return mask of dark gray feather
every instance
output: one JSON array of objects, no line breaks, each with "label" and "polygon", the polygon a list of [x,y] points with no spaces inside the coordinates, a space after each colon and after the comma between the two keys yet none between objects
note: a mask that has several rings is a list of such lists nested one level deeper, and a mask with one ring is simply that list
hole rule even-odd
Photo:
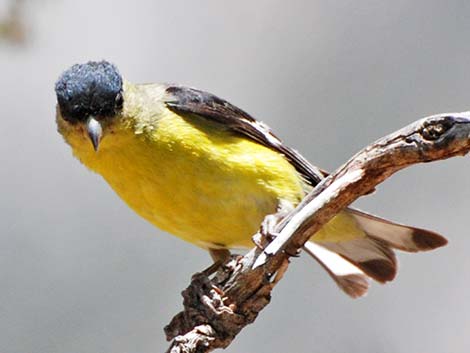
[{"label": "dark gray feather", "polygon": [[169,86],[166,90],[170,98],[165,102],[168,108],[179,114],[196,114],[200,116],[222,124],[226,127],[251,139],[284,155],[286,158],[296,169],[310,185],[314,186],[320,182],[324,177],[324,173],[319,169],[310,163],[296,151],[284,145],[280,139],[271,132],[268,126],[256,120],[247,113],[226,101],[216,96],[206,92],[191,88],[180,86]]}]

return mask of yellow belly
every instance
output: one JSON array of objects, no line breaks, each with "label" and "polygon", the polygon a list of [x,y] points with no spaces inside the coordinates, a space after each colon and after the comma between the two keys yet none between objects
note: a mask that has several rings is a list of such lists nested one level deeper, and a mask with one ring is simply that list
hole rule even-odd
[{"label": "yellow belly", "polygon": [[93,151],[90,141],[84,134],[65,136],[72,147],[75,155],[89,168],[102,175],[123,200],[140,215],[158,227],[201,247],[241,247],[252,246],[251,237],[257,230],[264,217],[268,214],[275,213],[280,199],[296,205],[304,195],[304,184],[295,169],[278,153],[251,141],[197,119],[189,121],[172,113],[159,119],[158,124],[138,131],[125,124],[113,129],[113,133],[104,136],[98,152]]}]

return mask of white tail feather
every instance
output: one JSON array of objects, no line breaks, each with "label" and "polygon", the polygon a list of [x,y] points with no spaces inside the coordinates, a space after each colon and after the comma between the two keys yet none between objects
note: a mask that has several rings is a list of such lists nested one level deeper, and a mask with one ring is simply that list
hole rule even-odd
[{"label": "white tail feather", "polygon": [[349,207],[342,213],[343,221],[345,216],[350,219],[352,225],[356,224],[357,230],[352,229],[350,234],[343,234],[347,229],[338,224],[341,220],[336,219],[336,223],[329,224],[329,228],[324,228],[322,233],[316,233],[304,246],[305,251],[318,261],[343,291],[354,298],[365,295],[369,286],[369,277],[379,282],[384,283],[394,279],[397,272],[397,262],[394,249],[412,252],[431,250],[446,245],[448,240],[434,232],[392,222]]},{"label": "white tail feather", "polygon": [[356,298],[365,295],[367,292],[369,285],[368,277],[357,267],[339,255],[311,241],[304,244],[304,250],[316,260],[320,263],[320,264],[343,291],[351,297]]},{"label": "white tail feather", "polygon": [[424,251],[431,250],[446,245],[447,241],[444,237],[434,232],[418,228],[408,226],[396,223],[355,209],[348,208],[347,212],[354,217],[359,226],[371,237],[381,240],[394,248],[404,251],[411,252]]},{"label": "white tail feather", "polygon": [[367,236],[363,238],[359,238],[342,242],[321,242],[320,245],[335,253],[340,255],[362,270],[366,274],[377,281],[382,283],[393,280],[397,271],[397,264],[394,252],[382,241]]}]

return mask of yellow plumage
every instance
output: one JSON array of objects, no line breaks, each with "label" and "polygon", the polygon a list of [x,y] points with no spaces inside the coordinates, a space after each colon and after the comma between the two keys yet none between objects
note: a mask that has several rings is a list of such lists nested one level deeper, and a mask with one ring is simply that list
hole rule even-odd
[{"label": "yellow plumage", "polygon": [[[254,246],[251,238],[256,233],[265,217],[296,206],[322,177],[322,173],[297,153],[287,147],[262,124],[231,104],[206,92],[179,86],[155,84],[136,85],[123,81],[115,66],[104,61],[75,65],[63,73],[56,84],[56,92],[58,100],[57,121],[59,131],[70,146],[75,156],[86,166],[103,177],[122,199],[137,213],[158,227],[200,247],[211,250]],[[310,239],[304,248],[324,267],[339,286],[349,295],[355,297],[362,295],[368,290],[368,275],[381,283],[394,279],[397,267],[393,248],[412,252],[436,248],[446,243],[446,239],[433,232],[401,225],[349,208],[337,215]]]},{"label": "yellow plumage", "polygon": [[[147,85],[135,86],[127,82],[124,87],[125,94],[123,111],[120,118],[111,126],[106,127],[111,131],[100,143],[99,151],[95,152],[85,132],[79,134],[75,131],[63,134],[72,147],[74,155],[92,170],[102,175],[123,200],[140,215],[158,227],[204,248],[235,248],[252,246],[251,237],[257,230],[266,215],[275,213],[281,199],[295,206],[303,197],[308,188],[296,170],[281,154],[232,132],[220,125],[195,116],[189,121],[167,109],[155,97],[161,96],[163,87],[159,85]],[[334,237],[341,225],[328,226],[333,231],[318,235],[323,238]],[[352,227],[353,232],[346,232],[347,236],[358,235]]]}]

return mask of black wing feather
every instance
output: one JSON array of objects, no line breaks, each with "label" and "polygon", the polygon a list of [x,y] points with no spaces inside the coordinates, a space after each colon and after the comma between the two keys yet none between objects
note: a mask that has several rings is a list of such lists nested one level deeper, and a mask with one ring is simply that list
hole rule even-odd
[{"label": "black wing feather", "polygon": [[226,101],[216,96],[206,92],[191,88],[182,86],[169,86],[166,90],[169,96],[165,103],[170,109],[179,114],[196,114],[200,116],[222,124],[230,129],[247,137],[263,145],[283,154],[286,158],[304,178],[307,182],[313,186],[317,184],[325,177],[321,170],[314,166],[296,151],[284,145],[280,139],[272,133],[266,125],[256,120],[247,113]]}]

